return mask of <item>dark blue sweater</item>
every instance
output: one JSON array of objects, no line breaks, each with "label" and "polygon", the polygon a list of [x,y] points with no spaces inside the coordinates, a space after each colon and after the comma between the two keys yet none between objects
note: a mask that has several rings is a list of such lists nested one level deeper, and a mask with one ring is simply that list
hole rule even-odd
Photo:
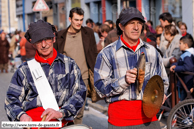
[{"label": "dark blue sweater", "polygon": [[[189,75],[180,73],[181,72],[194,72],[194,56],[191,52],[187,51],[183,51],[183,53],[180,57],[180,58],[176,64],[174,65],[176,65],[175,72],[177,72],[182,80],[183,80],[186,85],[188,89],[188,90],[192,88],[193,86],[193,75]],[[182,87],[182,85],[178,79],[178,81],[177,86],[180,87]]]}]

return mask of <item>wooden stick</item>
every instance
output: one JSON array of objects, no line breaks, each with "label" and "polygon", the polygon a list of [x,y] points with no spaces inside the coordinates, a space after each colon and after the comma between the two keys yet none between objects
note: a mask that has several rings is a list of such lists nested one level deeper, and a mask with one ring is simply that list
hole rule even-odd
[{"label": "wooden stick", "polygon": [[[45,116],[44,115],[42,119],[41,122],[45,121],[47,115],[46,115]],[[37,128],[40,129],[40,127]]]},{"label": "wooden stick", "polygon": [[164,108],[163,110],[159,116],[158,121],[160,121],[164,111]]},{"label": "wooden stick", "polygon": [[47,115],[43,116],[43,117],[41,122],[45,121]]},{"label": "wooden stick", "polygon": [[[163,110],[159,116],[158,121],[160,121],[164,111],[164,108]],[[167,96],[166,97],[165,101],[168,97],[170,97],[172,93],[172,92]]]}]

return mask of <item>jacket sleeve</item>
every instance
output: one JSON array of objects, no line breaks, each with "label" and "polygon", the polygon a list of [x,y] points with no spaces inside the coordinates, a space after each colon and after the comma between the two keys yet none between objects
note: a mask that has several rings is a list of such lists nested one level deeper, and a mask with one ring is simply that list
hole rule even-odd
[{"label": "jacket sleeve", "polygon": [[171,56],[166,58],[164,58],[162,59],[165,67],[169,67],[170,65],[170,61],[169,60],[173,57],[175,57],[178,61],[180,57],[180,56],[182,53],[179,48],[175,48],[173,51]]},{"label": "jacket sleeve", "polygon": [[[86,98],[86,87],[82,79],[81,72],[80,70],[74,61],[73,62],[69,67],[69,96],[70,96],[66,102],[62,105],[60,109],[65,115],[65,119],[68,120],[69,120],[68,118],[72,116],[76,116],[78,112],[82,107]],[[65,82],[67,79],[67,78],[63,78]]]},{"label": "jacket sleeve", "polygon": [[178,61],[182,53],[179,48],[175,48],[172,53],[172,56],[176,58],[177,60]]},{"label": "jacket sleeve", "polygon": [[25,92],[24,87],[22,83],[22,82],[24,79],[24,77],[21,71],[18,69],[14,74],[11,80],[11,82],[8,89],[5,100],[5,110],[7,114],[9,120],[12,121],[19,121],[21,115],[25,113],[22,108],[22,102],[25,96]]},{"label": "jacket sleeve", "polygon": [[111,35],[109,33],[108,35],[105,39],[105,47],[111,43],[112,43],[111,40]]},{"label": "jacket sleeve", "polygon": [[91,69],[93,73],[94,69],[96,58],[98,54],[97,49],[97,47],[94,34],[93,30],[89,29],[92,31],[89,32],[91,36],[90,40],[90,44],[91,50],[90,49],[91,53],[91,56],[90,54],[91,58],[89,59],[93,60],[89,62],[93,62],[90,64],[93,64],[89,67],[92,67],[89,69]]},{"label": "jacket sleeve", "polygon": [[189,71],[187,72],[192,72],[194,68],[194,66],[192,58],[187,56],[188,57],[185,57],[183,62],[184,64],[180,66],[178,64],[175,68],[175,72],[184,72]]},{"label": "jacket sleeve", "polygon": [[94,85],[97,92],[101,98],[114,96],[122,93],[126,90],[129,85],[127,84],[125,80],[125,76],[118,78],[114,78],[113,72],[114,73],[113,69],[114,69],[111,64],[111,59],[104,55],[104,53],[100,52],[97,57],[96,64],[94,70]]}]

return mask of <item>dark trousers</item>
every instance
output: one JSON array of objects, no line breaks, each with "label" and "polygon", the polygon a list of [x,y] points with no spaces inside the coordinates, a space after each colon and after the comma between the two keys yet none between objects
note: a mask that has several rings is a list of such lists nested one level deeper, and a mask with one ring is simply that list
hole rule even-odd
[{"label": "dark trousers", "polygon": [[[86,92],[86,97],[84,103],[82,107],[78,113],[75,119],[74,120],[74,124],[82,124],[82,122],[84,111],[86,101],[87,95],[87,90]],[[86,86],[88,85],[88,79],[84,79],[86,80],[83,80]]]},{"label": "dark trousers", "polygon": [[125,127],[121,126],[115,126],[109,123],[108,124],[108,129],[161,129],[160,125],[158,121],[154,121],[154,122],[145,123],[140,125],[130,126],[123,126]]}]

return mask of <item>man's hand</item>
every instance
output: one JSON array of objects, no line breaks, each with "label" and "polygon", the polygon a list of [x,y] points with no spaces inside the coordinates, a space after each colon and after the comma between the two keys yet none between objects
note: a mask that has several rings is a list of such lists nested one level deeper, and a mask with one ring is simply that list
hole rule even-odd
[{"label": "man's hand", "polygon": [[176,66],[177,65],[174,65],[170,67],[170,71],[172,72],[176,72],[174,70]]},{"label": "man's hand", "polygon": [[164,95],[164,96],[162,104],[163,105],[167,98],[165,94]]},{"label": "man's hand", "polygon": [[129,70],[128,71],[127,69],[125,79],[126,83],[130,85],[131,83],[135,83],[137,74],[137,69],[135,68]]},{"label": "man's hand", "polygon": [[23,114],[20,118],[21,123],[22,122],[27,121],[32,121],[32,119],[29,115],[25,114]]},{"label": "man's hand", "polygon": [[193,93],[194,89],[193,87],[192,89],[191,87],[190,92]]},{"label": "man's hand", "polygon": [[41,117],[45,116],[46,115],[47,115],[45,121],[50,121],[52,119],[56,119],[64,117],[62,116],[64,115],[60,112],[50,108],[46,109],[42,114]]}]

